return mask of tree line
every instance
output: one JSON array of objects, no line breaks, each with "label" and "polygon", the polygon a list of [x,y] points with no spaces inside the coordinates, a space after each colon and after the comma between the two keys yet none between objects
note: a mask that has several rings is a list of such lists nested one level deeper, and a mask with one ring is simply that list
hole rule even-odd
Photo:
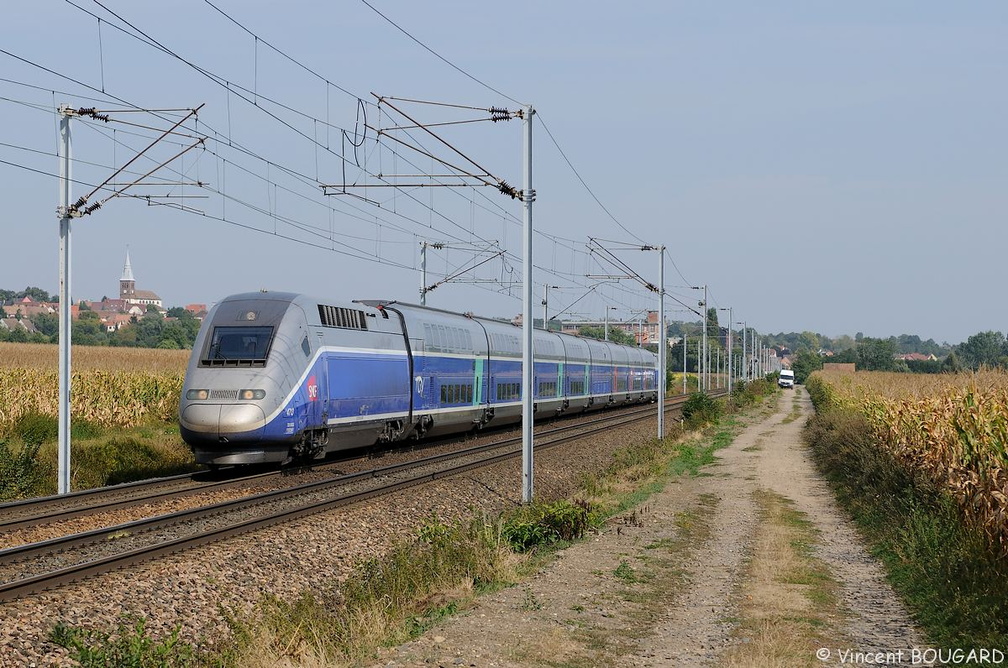
[{"label": "tree line", "polygon": [[997,368],[1008,369],[1008,341],[1002,332],[986,331],[971,335],[966,341],[954,346],[950,346],[944,358],[935,360],[905,360],[897,359],[898,354],[905,351],[899,349],[893,339],[878,339],[865,337],[857,341],[854,347],[834,354],[830,357],[823,357],[819,352],[806,349],[798,352],[792,365],[799,383],[811,372],[822,368],[824,362],[837,363],[854,363],[859,370],[866,370],[920,373],[936,373],[974,371],[984,368]]}]

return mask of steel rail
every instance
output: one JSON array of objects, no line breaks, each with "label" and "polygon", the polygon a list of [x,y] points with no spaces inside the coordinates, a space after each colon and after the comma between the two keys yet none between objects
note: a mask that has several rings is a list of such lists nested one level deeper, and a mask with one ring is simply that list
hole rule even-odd
[{"label": "steel rail", "polygon": [[[52,572],[29,576],[0,584],[0,601],[9,600],[95,575],[274,525],[395,492],[405,488],[487,466],[512,458],[520,454],[520,450],[513,450],[357,492],[347,494],[190,535],[66,566]],[[0,565],[16,564],[41,555],[66,552],[72,549],[123,536],[132,536],[179,524],[240,511],[267,504],[272,507],[278,501],[359,482],[380,478],[519,444],[520,437],[463,449],[286,489],[270,491],[247,497],[41,542],[0,550]],[[537,444],[537,449],[547,449],[574,440],[585,438],[595,432],[648,419],[654,414],[651,406],[595,420],[587,426],[582,422],[541,432],[540,437],[578,431]],[[679,397],[666,404],[666,412],[683,403],[686,397]]]},{"label": "steel rail", "polygon": [[105,512],[236,486],[261,478],[278,475],[276,471],[256,474],[220,481],[199,482],[196,477],[207,473],[202,471],[180,475],[139,481],[75,492],[69,494],[43,497],[8,503],[0,505],[0,532],[8,533],[42,524],[50,524],[98,512]]}]

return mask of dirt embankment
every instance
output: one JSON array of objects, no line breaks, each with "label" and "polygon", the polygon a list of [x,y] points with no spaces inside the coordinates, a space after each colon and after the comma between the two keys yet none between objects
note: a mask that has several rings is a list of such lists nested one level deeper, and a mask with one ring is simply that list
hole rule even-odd
[{"label": "dirt embankment", "polygon": [[718,452],[718,461],[697,476],[677,478],[642,506],[610,522],[602,533],[562,552],[553,564],[528,582],[480,599],[471,609],[411,642],[384,652],[377,665],[386,666],[704,666],[815,666],[873,662],[877,665],[910,665],[910,650],[922,646],[922,638],[850,524],[835,505],[831,493],[815,471],[800,440],[801,427],[812,408],[802,388],[781,394],[774,410],[749,420],[730,446]]}]

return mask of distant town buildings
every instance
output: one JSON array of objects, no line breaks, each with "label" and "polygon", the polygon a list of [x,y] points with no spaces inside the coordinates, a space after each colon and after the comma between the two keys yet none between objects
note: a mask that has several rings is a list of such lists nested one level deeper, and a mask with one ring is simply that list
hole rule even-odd
[{"label": "distant town buildings", "polygon": [[[115,332],[147,313],[153,306],[163,317],[167,312],[160,296],[153,291],[138,289],[132,268],[128,249],[119,285],[118,298],[112,299],[105,297],[99,301],[83,300],[71,305],[71,319],[78,320],[82,309],[96,312],[102,324],[107,332]],[[50,315],[58,317],[59,306],[58,302],[47,302],[35,301],[27,296],[2,306],[8,318],[0,318],[0,329],[9,332],[21,330],[28,334],[33,334],[38,330],[32,322],[40,315]],[[207,314],[207,306],[203,304],[190,304],[183,307],[196,318],[201,319]]]},{"label": "distant town buildings", "polygon": [[906,361],[917,361],[921,362],[930,361],[937,361],[938,359],[934,354],[912,353],[908,353],[904,354],[897,354],[894,359]]}]

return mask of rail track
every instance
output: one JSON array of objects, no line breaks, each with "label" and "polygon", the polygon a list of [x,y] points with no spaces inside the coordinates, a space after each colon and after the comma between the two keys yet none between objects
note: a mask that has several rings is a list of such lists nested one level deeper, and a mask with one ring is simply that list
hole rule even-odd
[{"label": "rail track", "polygon": [[[322,479],[211,504],[0,550],[0,601],[6,601],[95,575],[329,510],[513,458],[521,453],[520,436],[350,474],[335,473]],[[210,489],[247,484],[250,480],[283,474],[276,471],[233,480],[209,482],[194,480],[192,475],[147,481],[147,491],[142,483],[106,488],[107,494],[78,492],[70,507],[54,510],[55,497],[1,507],[20,507],[24,514],[20,520],[6,520],[0,529],[46,521],[46,509],[67,517],[197,493]],[[536,450],[543,450],[608,429],[651,418],[656,410],[652,404],[610,414],[593,414],[590,420],[556,425],[536,433]],[[666,403],[666,412],[680,408],[686,397],[678,396]]]}]

